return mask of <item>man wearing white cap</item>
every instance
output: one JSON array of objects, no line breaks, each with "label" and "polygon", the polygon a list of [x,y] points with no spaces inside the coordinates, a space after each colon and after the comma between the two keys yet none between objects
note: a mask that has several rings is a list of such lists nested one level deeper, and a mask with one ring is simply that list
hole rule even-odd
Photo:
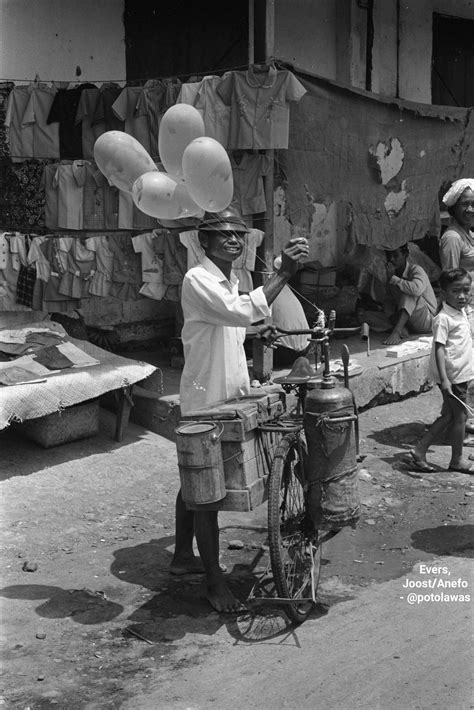
[{"label": "man wearing white cap", "polygon": [[[269,307],[292,275],[297,271],[298,263],[308,255],[308,244],[305,238],[291,239],[283,250],[281,266],[263,286],[243,295],[238,294],[238,282],[232,271],[232,263],[241,253],[248,228],[233,207],[218,213],[206,214],[199,230],[199,238],[206,254],[200,264],[188,271],[183,279],[182,302],[184,318],[182,338],[185,361],[180,388],[181,413],[185,415],[192,410],[214,404],[219,401],[249,393],[250,385],[244,348],[246,328],[270,315]],[[206,598],[218,612],[230,612],[238,610],[241,606],[228,587],[219,563],[219,531],[217,510],[207,505],[192,511],[187,509],[179,492],[176,504],[176,536],[175,551],[170,570],[171,574],[204,571],[207,578]],[[201,559],[195,557],[193,551],[193,535],[195,535]]]}]

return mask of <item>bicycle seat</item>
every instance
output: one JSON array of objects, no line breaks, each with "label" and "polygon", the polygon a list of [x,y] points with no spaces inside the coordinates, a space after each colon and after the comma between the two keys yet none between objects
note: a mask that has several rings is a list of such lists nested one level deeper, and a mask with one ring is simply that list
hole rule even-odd
[{"label": "bicycle seat", "polygon": [[308,359],[304,356],[300,356],[295,361],[290,372],[286,375],[274,379],[274,382],[278,384],[304,384],[315,378],[315,372]]}]

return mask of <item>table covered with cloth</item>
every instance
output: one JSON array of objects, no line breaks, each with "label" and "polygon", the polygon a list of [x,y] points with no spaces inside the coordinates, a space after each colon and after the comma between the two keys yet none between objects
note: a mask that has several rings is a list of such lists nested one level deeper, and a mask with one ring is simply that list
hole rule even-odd
[{"label": "table covered with cloth", "polygon": [[[57,371],[52,371],[39,381],[8,385],[0,385],[0,430],[7,428],[13,422],[20,422],[58,412],[68,407],[100,396],[108,392],[126,387],[144,379],[157,370],[153,365],[114,354],[83,340],[78,340],[68,336],[60,324],[51,322],[34,323],[33,328],[46,327],[57,333],[62,333],[67,341],[75,346],[97,363],[87,366],[77,366]],[[21,362],[24,358],[7,362],[0,362],[1,369]],[[24,329],[28,329],[28,324],[20,326]]]}]

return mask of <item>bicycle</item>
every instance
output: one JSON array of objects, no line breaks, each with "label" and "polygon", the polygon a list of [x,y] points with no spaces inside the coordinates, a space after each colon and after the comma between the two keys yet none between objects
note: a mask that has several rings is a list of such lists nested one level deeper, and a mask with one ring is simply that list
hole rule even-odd
[{"label": "bicycle", "polygon": [[[269,603],[282,603],[290,620],[297,624],[303,623],[316,603],[316,594],[320,576],[322,544],[337,534],[342,528],[316,530],[308,508],[308,484],[305,469],[308,452],[303,425],[307,387],[319,378],[313,374],[301,375],[290,374],[285,377],[275,379],[275,383],[280,384],[287,393],[296,391],[296,406],[289,416],[281,415],[274,420],[258,426],[260,432],[282,433],[281,437],[271,461],[268,483],[268,537],[271,569],[277,596],[268,597]],[[261,335],[270,346],[285,335],[308,334],[316,347],[316,366],[317,362],[317,347],[322,346],[321,358],[324,362],[323,379],[330,377],[329,338],[335,333],[349,333],[360,331],[362,338],[366,340],[369,354],[369,328],[365,323],[359,328],[334,328],[335,315],[331,314],[327,327],[318,325],[311,329],[290,331],[269,326]],[[349,352],[345,345],[342,352],[345,385],[348,389],[348,374]],[[359,434],[357,408],[353,398],[356,445],[357,455]],[[258,582],[249,594],[249,599],[257,598],[255,592]]]}]

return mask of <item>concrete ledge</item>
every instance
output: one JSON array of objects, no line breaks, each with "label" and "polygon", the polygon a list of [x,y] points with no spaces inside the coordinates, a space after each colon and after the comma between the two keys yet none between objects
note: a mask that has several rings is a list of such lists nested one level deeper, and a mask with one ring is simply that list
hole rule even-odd
[{"label": "concrete ledge", "polygon": [[[358,408],[362,410],[392,401],[396,401],[425,391],[431,387],[427,376],[430,350],[430,345],[415,338],[410,338],[403,342],[419,343],[419,349],[404,357],[392,358],[386,356],[387,346],[382,343],[385,336],[377,335],[371,337],[370,354],[367,354],[367,345],[356,336],[331,342],[331,360],[336,368],[342,346],[347,344],[350,354],[350,387],[354,394]],[[132,394],[134,402],[130,416],[131,420],[154,432],[174,441],[175,437],[174,431],[181,418],[179,403],[179,373],[168,364],[158,363],[152,355],[148,358],[146,353],[140,353],[142,359],[160,367],[163,374],[163,384],[160,375],[155,373],[137,386]],[[273,370],[273,378],[287,374],[289,369]],[[343,374],[335,372],[338,380],[343,385]],[[267,390],[278,386],[267,383],[262,386]],[[166,394],[161,396],[162,383]]]}]

